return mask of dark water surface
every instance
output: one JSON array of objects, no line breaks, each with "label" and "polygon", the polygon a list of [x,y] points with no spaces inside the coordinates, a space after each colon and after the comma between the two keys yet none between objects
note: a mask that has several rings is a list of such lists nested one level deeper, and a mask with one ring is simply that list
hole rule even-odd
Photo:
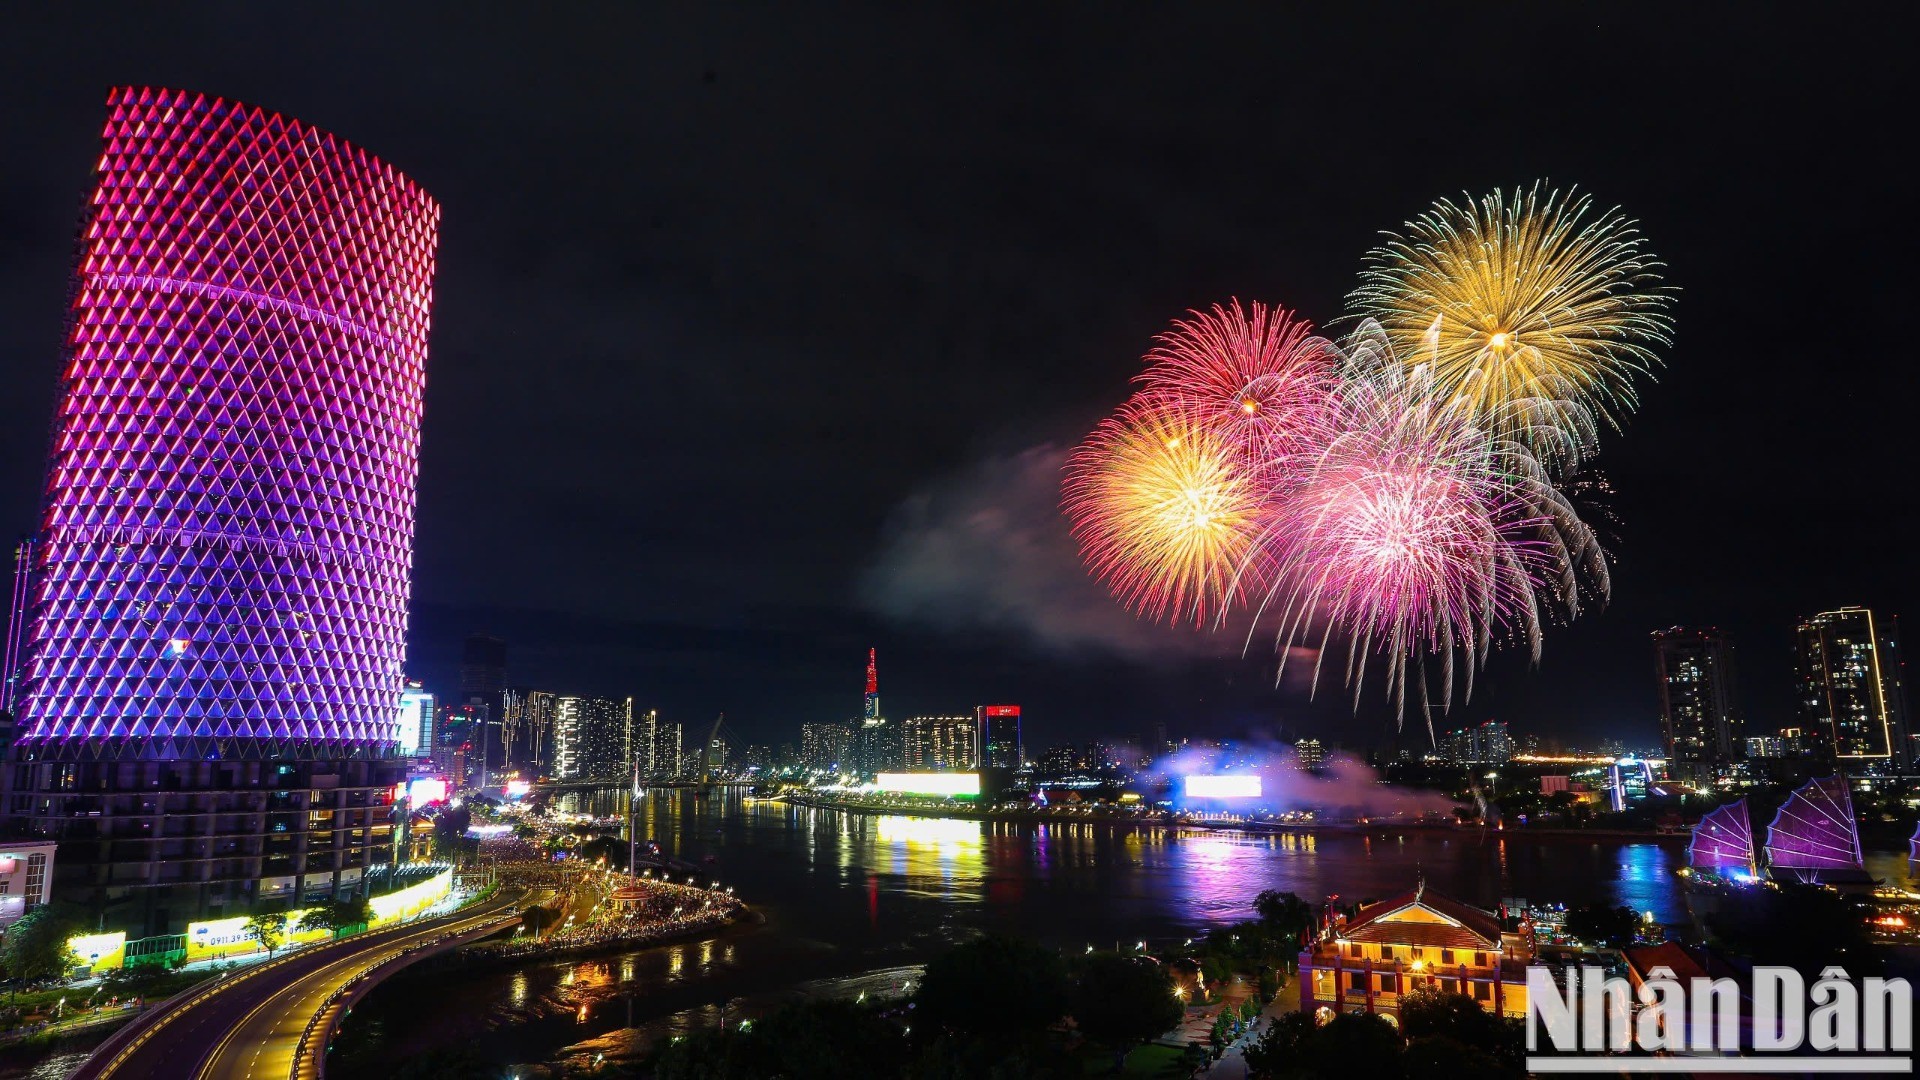
[{"label": "dark water surface", "polygon": [[[643,795],[640,832],[676,857],[700,863],[765,916],[765,924],[735,927],[705,940],[573,962],[533,962],[507,969],[456,972],[433,966],[398,976],[358,1005],[335,1054],[392,1057],[444,1045],[470,1045],[502,1063],[551,1061],[576,1044],[575,1055],[622,1048],[590,1041],[631,1026],[650,1039],[712,1025],[759,1012],[794,994],[896,991],[916,977],[916,963],[980,931],[1020,934],[1071,949],[1183,936],[1251,916],[1250,902],[1261,889],[1290,890],[1309,900],[1381,898],[1410,889],[1422,875],[1430,888],[1488,908],[1509,897],[1544,903],[1620,902],[1670,924],[1689,918],[1673,869],[1685,863],[1684,844],[1574,839],[1524,839],[1496,833],[1414,830],[1383,836],[1335,832],[1267,836],[1185,829],[1125,829],[1097,825],[1019,824],[846,814],[726,795],[698,802],[686,791]],[[624,813],[622,795],[578,796],[568,808],[605,815]]]}]

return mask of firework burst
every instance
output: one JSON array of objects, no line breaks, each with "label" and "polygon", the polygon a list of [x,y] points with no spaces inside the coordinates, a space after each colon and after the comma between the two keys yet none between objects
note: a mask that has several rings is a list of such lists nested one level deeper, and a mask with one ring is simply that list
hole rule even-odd
[{"label": "firework burst", "polygon": [[1186,411],[1150,397],[1138,396],[1115,416],[1103,422],[1071,456],[1062,496],[1084,559],[1127,606],[1151,618],[1190,619],[1199,625],[1220,617],[1239,595],[1238,581],[1264,580],[1250,562],[1261,510],[1260,493],[1240,447]]},{"label": "firework burst", "polygon": [[1438,700],[1444,705],[1453,698],[1457,657],[1463,661],[1469,695],[1473,673],[1496,638],[1511,634],[1538,656],[1543,620],[1578,613],[1580,569],[1603,596],[1607,587],[1605,559],[1597,543],[1524,442],[1492,434],[1457,397],[1440,392],[1428,370],[1394,364],[1387,333],[1367,322],[1347,344],[1348,374],[1332,406],[1317,413],[1311,458],[1291,469],[1285,492],[1265,504],[1266,519],[1247,560],[1271,580],[1260,611],[1277,616],[1279,645],[1325,644],[1335,634],[1348,640],[1347,678],[1357,700],[1370,659],[1384,658],[1388,688],[1397,712],[1403,717],[1410,680],[1425,711],[1435,696],[1425,676],[1429,663],[1439,670]]},{"label": "firework burst", "polygon": [[1156,338],[1138,381],[1144,395],[1167,402],[1259,461],[1297,451],[1297,436],[1309,426],[1309,414],[1323,405],[1332,388],[1338,354],[1330,342],[1312,334],[1312,325],[1282,307],[1253,303],[1249,312],[1236,300],[1205,313],[1195,311]]},{"label": "firework burst", "polygon": [[1375,319],[1384,327],[1402,364],[1430,366],[1435,390],[1471,410],[1481,423],[1534,449],[1545,461],[1570,463],[1590,452],[1600,422],[1617,429],[1637,403],[1634,381],[1659,365],[1653,349],[1670,342],[1669,296],[1658,284],[1659,263],[1645,249],[1635,223],[1615,210],[1595,212],[1590,197],[1535,187],[1458,203],[1443,199],[1368,254],[1361,284],[1350,297],[1356,315]]}]

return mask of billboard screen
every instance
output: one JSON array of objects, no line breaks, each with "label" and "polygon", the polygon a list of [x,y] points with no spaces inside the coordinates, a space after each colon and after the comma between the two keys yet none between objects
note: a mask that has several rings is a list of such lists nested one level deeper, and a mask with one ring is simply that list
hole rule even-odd
[{"label": "billboard screen", "polygon": [[955,797],[977,797],[980,793],[980,774],[953,772],[949,773],[878,773],[875,787],[880,791],[904,794]]},{"label": "billboard screen", "polygon": [[401,756],[419,756],[427,750],[422,741],[424,725],[433,713],[433,695],[416,688],[409,688],[402,691],[398,723],[397,740]]},{"label": "billboard screen", "polygon": [[1191,775],[1184,777],[1184,790],[1186,797],[1196,799],[1255,798],[1262,794],[1261,778],[1254,774],[1235,774],[1231,775]]},{"label": "billboard screen", "polygon": [[449,785],[445,779],[434,777],[413,778],[405,783],[396,785],[393,792],[395,802],[404,797],[409,798],[411,807],[420,808],[432,803],[446,801],[449,793]]}]

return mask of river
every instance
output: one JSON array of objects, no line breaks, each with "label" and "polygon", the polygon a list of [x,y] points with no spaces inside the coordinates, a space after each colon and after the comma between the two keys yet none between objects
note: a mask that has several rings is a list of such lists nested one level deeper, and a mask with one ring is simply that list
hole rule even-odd
[{"label": "river", "polygon": [[[1263,889],[1291,891],[1315,903],[1335,894],[1351,902],[1408,891],[1423,877],[1429,888],[1487,908],[1509,897],[1544,903],[1618,902],[1672,924],[1689,919],[1673,869],[1685,863],[1683,843],[1522,837],[1497,832],[1426,830],[1370,835],[1332,830],[1266,836],[1173,827],[1136,829],[1090,824],[1007,823],[849,814],[727,794],[700,801],[684,790],[647,793],[638,809],[642,832],[675,857],[700,863],[765,917],[764,923],[731,928],[708,939],[580,961],[527,963],[517,968],[474,972],[431,968],[401,975],[360,1003],[337,1052],[355,1060],[413,1054],[439,1045],[469,1045],[500,1063],[544,1061],[622,1049],[619,1029],[637,1028],[645,1040],[715,1025],[722,1016],[751,1016],[794,994],[899,990],[928,956],[981,931],[1016,934],[1075,949],[1191,935],[1250,915],[1251,900]],[[624,813],[624,795],[572,796],[569,809],[604,815]],[[1870,858],[1869,868],[1885,877],[1895,873]]]}]

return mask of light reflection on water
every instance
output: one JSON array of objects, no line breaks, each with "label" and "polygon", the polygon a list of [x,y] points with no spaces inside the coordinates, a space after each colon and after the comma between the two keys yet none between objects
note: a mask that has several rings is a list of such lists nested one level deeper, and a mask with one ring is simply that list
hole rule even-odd
[{"label": "light reflection on water", "polygon": [[[720,1008],[751,1009],[806,987],[821,993],[864,984],[880,973],[905,971],[950,944],[982,931],[1021,934],[1064,946],[1189,935],[1251,915],[1252,898],[1263,889],[1290,890],[1315,903],[1335,895],[1347,902],[1405,892],[1423,877],[1429,887],[1489,908],[1508,897],[1574,904],[1597,900],[1625,904],[1670,923],[1687,918],[1672,870],[1685,855],[1680,845],[1526,838],[1473,831],[1245,834],[1185,828],[1119,829],[1087,823],[1008,823],[846,814],[725,795],[698,802],[684,792],[646,793],[637,808],[641,837],[737,890],[767,921],[710,938],[573,964],[532,963],[520,969],[444,976],[402,976],[364,1001],[355,1014],[392,1015],[380,1048],[393,1054],[416,1052],[432,1031],[460,1031],[504,1061],[542,1061],[586,1036],[629,1026],[676,1034],[717,1021]],[[575,798],[567,809],[624,817],[623,794]]]}]

